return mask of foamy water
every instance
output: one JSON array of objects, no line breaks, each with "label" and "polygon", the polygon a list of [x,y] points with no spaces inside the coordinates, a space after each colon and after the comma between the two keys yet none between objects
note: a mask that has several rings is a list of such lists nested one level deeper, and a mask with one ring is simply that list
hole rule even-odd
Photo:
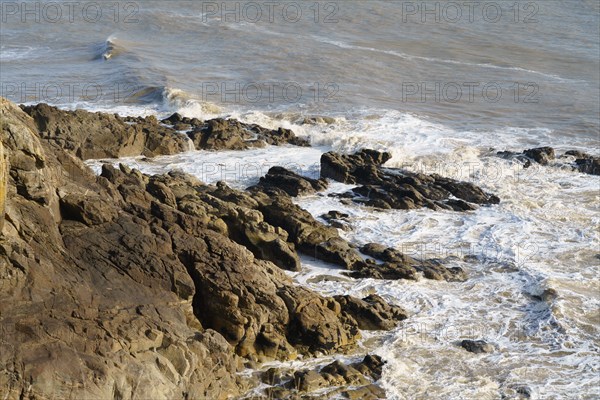
[{"label": "foamy water", "polygon": [[[472,182],[499,196],[502,203],[465,213],[427,210],[378,211],[325,196],[311,196],[295,200],[317,217],[331,209],[349,213],[351,230],[340,233],[353,243],[381,242],[416,257],[442,258],[448,266],[461,266],[469,275],[467,282],[352,280],[333,267],[304,256],[302,272],[291,274],[297,282],[325,294],[380,295],[412,313],[392,332],[366,333],[362,351],[379,353],[388,361],[382,381],[391,399],[486,399],[517,398],[517,391],[528,391],[536,399],[600,399],[600,300],[599,177],[573,172],[565,158],[545,167],[534,165],[524,170],[520,163],[495,157],[496,152],[552,145],[559,153],[573,149],[600,155],[600,123],[598,119],[600,80],[598,2],[597,1],[493,2],[505,12],[496,24],[477,18],[471,23],[451,23],[402,14],[405,2],[375,1],[336,1],[337,11],[320,2],[318,23],[308,4],[302,3],[304,17],[294,24],[281,19],[256,23],[223,19],[202,8],[202,2],[140,2],[136,16],[142,23],[127,24],[105,19],[100,23],[23,23],[13,17],[2,23],[0,55],[2,95],[20,103],[46,102],[68,108],[83,108],[127,115],[157,115],[161,118],[175,112],[198,118],[231,117],[272,128],[283,126],[312,141],[312,149],[287,146],[224,152],[192,151],[183,154],[145,159],[139,157],[118,160],[151,175],[181,169],[208,183],[223,181],[240,190],[253,184],[274,165],[282,165],[307,176],[318,177],[320,154],[331,150],[348,153],[367,147],[391,152],[393,157],[385,166],[438,174]],[[470,354],[455,344],[464,338],[485,339],[496,347],[494,354]],[[469,82],[479,85],[471,100],[466,90],[457,102],[435,86],[464,89]],[[301,124],[305,116],[333,116],[334,124]],[[501,87],[503,96],[495,102],[479,90],[487,85]],[[319,365],[332,361],[330,357],[293,362],[294,367]],[[301,96],[268,91],[287,84],[302,90]],[[248,88],[228,98],[222,86]],[[262,96],[254,102],[252,84],[263,87]],[[351,187],[334,182],[329,191],[345,191]],[[524,23],[524,18],[535,8],[536,23]],[[336,23],[323,23],[333,9]],[[88,162],[98,172],[102,160]],[[56,96],[52,84],[63,88]]]},{"label": "foamy water", "polygon": [[[349,213],[352,229],[341,234],[358,246],[372,241],[396,248],[415,257],[444,259],[448,267],[459,266],[467,271],[469,278],[466,282],[352,280],[333,267],[305,257],[302,272],[292,274],[296,281],[326,295],[351,294],[358,297],[376,293],[410,311],[411,317],[392,332],[378,335],[379,339],[366,345],[365,350],[378,353],[388,360],[383,382],[391,398],[405,399],[428,398],[496,399],[502,395],[513,396],[520,387],[527,386],[535,398],[594,398],[598,389],[600,288],[598,277],[600,262],[598,227],[600,178],[571,171],[559,162],[547,167],[535,166],[525,169],[518,163],[498,158],[488,149],[489,139],[486,135],[481,143],[444,127],[399,114],[394,126],[390,115],[383,118],[363,118],[357,127],[345,119],[331,126],[295,125],[289,121],[271,120],[259,113],[249,113],[246,120],[270,126],[285,125],[309,137],[319,148],[272,147],[245,151],[208,152],[197,151],[143,161],[139,158],[118,160],[151,174],[177,169],[191,173],[208,184],[221,180],[241,189],[255,183],[272,165],[283,165],[307,176],[318,177],[320,155],[326,150],[351,151],[364,147],[392,150],[395,156],[388,164],[422,172],[437,173],[472,182],[501,197],[501,204],[465,213],[427,210],[379,211],[357,205],[343,205],[338,199],[320,195],[298,198],[296,202],[317,217],[331,210]],[[457,342],[466,338],[486,340],[496,346],[496,353],[476,356],[457,346]],[[502,128],[495,137],[510,136],[517,149],[532,141],[529,131]],[[409,139],[403,145],[393,141],[395,131],[402,131]],[[343,192],[352,186],[333,183],[329,192]],[[341,129],[357,132],[343,135]],[[91,162],[97,170],[101,162]]]}]

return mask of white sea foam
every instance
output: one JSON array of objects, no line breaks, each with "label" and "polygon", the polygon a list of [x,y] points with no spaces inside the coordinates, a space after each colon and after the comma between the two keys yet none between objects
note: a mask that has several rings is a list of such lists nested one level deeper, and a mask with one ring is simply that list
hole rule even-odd
[{"label": "white sea foam", "polygon": [[[598,276],[599,178],[565,169],[559,165],[523,167],[520,163],[499,158],[489,149],[509,142],[513,151],[540,144],[550,135],[548,130],[501,129],[491,133],[459,132],[415,116],[394,111],[382,112],[362,112],[363,118],[339,117],[332,125],[298,125],[295,115],[272,116],[261,112],[232,113],[237,118],[274,128],[283,125],[312,140],[317,147],[299,148],[289,146],[222,152],[196,151],[144,161],[139,158],[118,160],[151,174],[177,169],[192,173],[208,184],[221,180],[237,188],[244,188],[255,183],[272,165],[285,165],[307,176],[318,177],[320,154],[329,150],[351,152],[363,147],[391,150],[395,157],[387,164],[427,173],[436,173],[472,182],[501,197],[501,204],[465,213],[426,210],[378,211],[362,206],[341,204],[337,198],[317,195],[297,199],[298,203],[317,217],[332,209],[349,213],[352,231],[340,233],[351,242],[360,245],[370,242],[382,243],[418,258],[442,258],[448,266],[463,267],[470,278],[465,282],[353,280],[344,275],[341,270],[308,257],[303,257],[303,271],[289,274],[299,283],[327,295],[350,294],[360,297],[376,292],[392,303],[405,307],[412,315],[394,331],[382,335],[375,349],[372,342],[364,342],[364,351],[376,352],[388,360],[382,381],[391,399],[438,398],[493,398],[514,396],[518,387],[527,386],[535,398],[567,398],[577,389],[581,393],[592,393],[598,382],[600,329],[597,318],[600,307]],[[495,353],[480,355],[469,353],[457,345],[462,339],[485,339],[496,347]],[[352,187],[334,182],[329,192],[342,192]],[[321,360],[301,360],[299,366],[331,362],[330,358]],[[98,172],[100,162],[90,162]]]}]

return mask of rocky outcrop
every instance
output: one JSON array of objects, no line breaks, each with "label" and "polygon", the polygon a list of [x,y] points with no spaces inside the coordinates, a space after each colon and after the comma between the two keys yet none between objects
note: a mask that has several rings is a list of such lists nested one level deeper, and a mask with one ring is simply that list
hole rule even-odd
[{"label": "rocky outcrop", "polygon": [[573,169],[582,173],[594,175],[600,175],[600,158],[577,150],[570,150],[556,158],[556,151],[551,147],[542,147],[525,150],[521,153],[517,153],[508,151],[501,151],[496,154],[504,158],[521,160],[526,168],[530,167],[532,162],[545,166],[550,165],[552,161],[560,167],[569,166]]},{"label": "rocky outcrop", "polygon": [[296,197],[296,196],[312,194],[327,189],[328,185],[326,179],[315,179],[307,178],[281,167],[275,166],[277,167],[271,167],[265,176],[260,178],[259,183],[250,189],[251,190],[255,188],[264,189],[272,189],[277,188],[282,190],[291,196]]},{"label": "rocky outcrop", "polygon": [[[46,112],[45,106],[29,109],[39,120],[35,120],[11,103],[1,99],[2,143],[11,167],[7,176],[6,219],[0,242],[0,385],[6,398],[224,398],[246,392],[255,382],[238,374],[246,362],[293,358],[297,355],[328,354],[352,349],[360,335],[359,328],[388,327],[401,315],[378,299],[343,299],[354,306],[342,307],[339,302],[293,284],[280,268],[297,270],[300,265],[296,250],[312,251],[315,245],[322,257],[348,264],[358,261],[359,253],[337,235],[337,230],[316,222],[309,213],[295,205],[288,194],[278,189],[258,189],[244,193],[221,184],[211,187],[179,171],[151,178],[129,168],[104,165],[100,177],[93,174],[79,159],[95,152],[123,154],[111,147],[92,149],[97,139],[74,129],[86,118],[77,114],[53,115],[40,133],[37,128]],[[346,386],[355,381],[337,372],[336,382]],[[103,115],[97,125],[118,123]],[[130,148],[125,135],[119,148]],[[84,145],[73,140],[84,136]],[[59,124],[54,118],[68,118]]]},{"label": "rocky outcrop", "polygon": [[314,398],[331,399],[340,398],[372,400],[385,398],[385,392],[381,387],[374,383],[381,378],[384,362],[378,355],[366,355],[362,361],[348,364],[339,361],[335,361],[318,369],[310,369],[295,371],[287,371],[275,368],[268,369],[263,375],[262,381],[269,386],[266,391],[266,398],[288,399],[305,398]]},{"label": "rocky outcrop", "polygon": [[358,299],[347,295],[343,296],[335,296],[334,299],[340,304],[342,311],[350,316],[357,321],[359,328],[365,330],[388,330],[393,328],[401,321],[409,317],[407,312],[400,307],[389,305],[384,299],[377,295],[372,294],[362,299]]},{"label": "rocky outcrop", "polygon": [[4,222],[5,209],[8,172],[9,167],[6,159],[4,155],[4,150],[3,145],[1,140],[0,142],[0,236],[2,231]]},{"label": "rocky outcrop", "polygon": [[24,111],[32,117],[35,124],[43,139],[57,145],[66,150],[74,153],[82,159],[114,158],[141,155],[152,156],[168,154],[174,154],[189,150],[190,146],[186,136],[159,124],[155,117],[137,118],[135,122],[110,114],[88,112],[83,110],[69,111],[62,110],[45,104],[40,104],[35,106],[23,107]]},{"label": "rocky outcrop", "polygon": [[[308,140],[296,137],[294,133],[288,129],[280,128],[276,130],[270,130],[254,124],[246,124],[234,119],[226,119],[219,118],[207,121],[203,124],[194,128],[189,135],[197,149],[216,150],[243,150],[254,147],[263,147],[268,144],[271,145],[277,145],[290,144],[300,146],[309,146]],[[169,121],[178,120],[179,118],[171,116]]]},{"label": "rocky outcrop", "polygon": [[246,124],[234,119],[223,119],[219,118],[207,121],[185,118],[177,113],[159,123],[155,116],[144,117],[121,117],[115,114],[95,113],[82,110],[66,111],[44,104],[39,104],[34,106],[22,106],[23,110],[32,117],[37,131],[41,133],[42,139],[53,143],[85,160],[90,159],[115,158],[142,155],[149,157],[161,155],[175,154],[189,150],[193,145],[196,149],[215,150],[242,150],[254,147],[289,144],[300,146],[309,146],[308,141],[298,137],[290,130],[282,128],[274,130],[267,129],[254,124]]},{"label": "rocky outcrop", "polygon": [[466,273],[459,267],[446,268],[439,260],[432,259],[428,260],[419,260],[406,255],[399,251],[393,248],[388,248],[376,243],[369,243],[360,248],[361,252],[374,258],[378,263],[368,259],[364,262],[354,266],[353,271],[351,275],[355,277],[368,277],[384,279],[417,279],[419,275],[433,280],[462,281],[466,279]]},{"label": "rocky outcrop", "polygon": [[498,204],[499,200],[497,196],[486,193],[476,185],[466,182],[461,182],[434,174],[428,175],[395,169],[386,169],[381,166],[391,158],[390,153],[384,153],[371,150],[362,150],[352,155],[342,155],[331,152],[323,154],[321,158],[321,177],[359,186],[342,196],[351,199],[355,202],[382,209],[412,209],[424,207],[430,208],[435,210],[442,209],[461,211],[473,210],[478,205]]}]

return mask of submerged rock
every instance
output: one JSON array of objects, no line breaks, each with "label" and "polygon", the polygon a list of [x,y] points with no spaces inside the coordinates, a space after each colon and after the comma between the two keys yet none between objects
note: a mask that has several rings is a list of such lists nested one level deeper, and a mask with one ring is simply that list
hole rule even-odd
[{"label": "submerged rock", "polygon": [[488,343],[483,340],[463,340],[460,344],[463,348],[469,352],[476,353],[476,354],[483,353],[491,353],[495,351],[494,346]]}]

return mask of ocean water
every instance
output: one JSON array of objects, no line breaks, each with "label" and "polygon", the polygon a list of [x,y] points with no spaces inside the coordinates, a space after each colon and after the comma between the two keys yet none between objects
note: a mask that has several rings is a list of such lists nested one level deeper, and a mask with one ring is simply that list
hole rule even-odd
[{"label": "ocean water", "polygon": [[[319,174],[319,156],[326,151],[350,152],[366,147],[389,151],[394,155],[387,165],[468,180],[501,197],[501,204],[470,212],[378,211],[320,196],[300,198],[296,201],[316,216],[335,209],[351,214],[351,230],[342,234],[353,243],[381,242],[417,257],[438,257],[469,272],[467,282],[353,280],[308,257],[303,260],[303,271],[292,275],[297,282],[325,294],[379,295],[409,310],[412,316],[392,332],[365,334],[364,351],[376,352],[388,360],[382,381],[391,399],[514,399],[525,386],[534,399],[594,399],[600,397],[600,251],[599,222],[600,178],[571,171],[562,159],[546,167],[523,168],[519,163],[494,157],[495,152],[549,145],[561,152],[570,148],[600,154],[600,4],[596,0],[459,2],[365,1],[323,2],[219,2],[165,1],[81,3],[70,7],[61,2],[2,2],[0,12],[0,94],[19,103],[46,102],[64,107],[163,117],[177,111],[190,117],[230,116],[272,127],[284,126],[312,140],[313,148],[271,147],[241,152],[196,151],[148,160],[133,158],[119,160],[150,174],[181,168],[210,184],[220,180],[240,189],[255,183],[272,165],[283,165],[313,178]],[[497,347],[493,354],[474,355],[455,345],[465,338],[484,339]],[[333,124],[301,124],[306,116],[334,117]],[[331,191],[346,190],[345,185],[333,184]],[[90,161],[98,169],[101,161]]]}]

